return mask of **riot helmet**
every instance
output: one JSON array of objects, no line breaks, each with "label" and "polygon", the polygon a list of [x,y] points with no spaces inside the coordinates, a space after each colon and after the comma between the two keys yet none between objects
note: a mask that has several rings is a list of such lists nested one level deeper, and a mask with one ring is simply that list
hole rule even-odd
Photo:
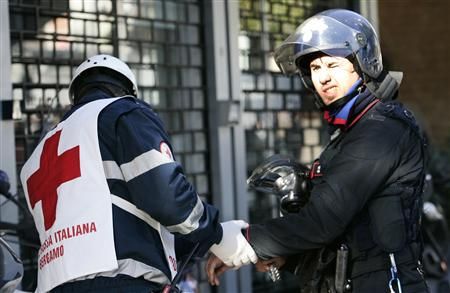
[{"label": "riot helmet", "polygon": [[367,19],[355,12],[343,9],[331,9],[319,13],[309,18],[305,21],[275,50],[274,55],[275,61],[283,73],[289,75],[299,73],[304,85],[309,89],[315,92],[311,79],[309,64],[313,59],[323,54],[331,56],[344,57],[350,60],[353,64],[358,73],[365,83],[378,78],[383,71],[382,56],[380,46],[377,35],[374,29]]},{"label": "riot helmet", "polygon": [[308,167],[299,163],[292,158],[286,155],[276,154],[266,159],[254,169],[247,181],[248,186],[252,189],[264,193],[274,194],[280,197],[280,207],[282,214],[294,213],[298,212],[301,207],[305,205],[309,198],[311,186],[308,177],[310,171]]},{"label": "riot helmet", "polygon": [[132,95],[137,97],[138,89],[135,76],[128,65],[119,59],[109,55],[101,54],[90,57],[81,64],[78,67],[75,71],[69,87],[69,96],[72,103],[74,102],[83,91],[83,87],[91,87],[100,84],[106,85],[112,94],[117,96],[122,95]]}]

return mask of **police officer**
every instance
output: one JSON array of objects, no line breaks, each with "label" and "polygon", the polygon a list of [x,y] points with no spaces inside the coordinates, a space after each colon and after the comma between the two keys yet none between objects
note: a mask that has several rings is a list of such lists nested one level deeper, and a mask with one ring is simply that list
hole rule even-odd
[{"label": "police officer", "polygon": [[[268,270],[270,265],[296,270],[301,280],[302,292],[426,292],[427,288],[420,269],[421,244],[420,231],[421,195],[424,177],[424,145],[414,118],[406,108],[396,100],[400,79],[383,68],[382,57],[376,33],[370,23],[362,16],[352,11],[337,9],[321,12],[307,19],[275,50],[274,58],[284,74],[298,73],[305,86],[313,91],[317,105],[328,122],[331,135],[331,140],[311,168],[310,179],[313,186],[308,203],[297,213],[271,220],[261,225],[250,225],[246,232],[247,238],[261,260],[257,266],[260,270]],[[217,284],[219,275],[227,269],[219,260],[211,256],[206,267],[211,284]]]},{"label": "police officer", "polygon": [[138,99],[138,89],[134,74],[124,62],[110,55],[96,55],[83,62],[76,70],[69,88],[69,93],[73,106],[58,125],[46,134],[22,169],[21,178],[28,204],[39,232],[41,244],[38,257],[38,292],[158,292],[173,279],[177,272],[177,260],[191,252],[198,242],[197,255],[201,255],[210,249],[226,263],[238,267],[251,261],[256,262],[256,255],[240,231],[248,225],[242,221],[232,221],[220,223],[218,209],[201,201],[194,188],[186,179],[181,166],[174,158],[168,136],[159,117],[148,104]]}]

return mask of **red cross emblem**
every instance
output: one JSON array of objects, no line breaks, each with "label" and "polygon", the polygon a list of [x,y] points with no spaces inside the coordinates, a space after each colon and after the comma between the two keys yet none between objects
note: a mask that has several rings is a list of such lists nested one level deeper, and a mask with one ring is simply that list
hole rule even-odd
[{"label": "red cross emblem", "polygon": [[62,184],[68,181],[72,180],[81,176],[80,165],[79,146],[74,147],[66,151],[58,156],[57,152],[61,133],[61,129],[45,141],[42,153],[40,159],[40,168],[30,176],[27,181],[27,185],[30,202],[32,209],[38,201],[42,201],[42,205],[45,228],[47,230],[54,224],[56,216],[56,209],[58,197],[57,192],[57,188]]}]

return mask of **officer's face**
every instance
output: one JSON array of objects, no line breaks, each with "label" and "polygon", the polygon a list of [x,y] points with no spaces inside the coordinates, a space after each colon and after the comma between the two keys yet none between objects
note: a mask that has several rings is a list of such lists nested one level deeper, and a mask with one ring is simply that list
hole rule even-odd
[{"label": "officer's face", "polygon": [[342,57],[333,57],[324,55],[315,59],[310,63],[311,77],[314,87],[326,106],[346,95],[349,90],[352,86],[359,78],[359,77],[354,68],[352,63],[347,59]]}]

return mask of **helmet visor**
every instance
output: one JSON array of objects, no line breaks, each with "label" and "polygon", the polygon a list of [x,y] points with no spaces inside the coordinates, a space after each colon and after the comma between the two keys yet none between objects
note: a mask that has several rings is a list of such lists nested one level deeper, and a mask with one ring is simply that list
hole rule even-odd
[{"label": "helmet visor", "polygon": [[274,55],[275,61],[283,73],[290,75],[299,72],[298,64],[301,58],[312,53],[322,52],[327,55],[334,56],[346,57],[357,52],[366,42],[363,35],[357,31],[344,24],[324,15],[318,15],[310,18],[300,25],[295,32],[291,35],[275,50]]}]

